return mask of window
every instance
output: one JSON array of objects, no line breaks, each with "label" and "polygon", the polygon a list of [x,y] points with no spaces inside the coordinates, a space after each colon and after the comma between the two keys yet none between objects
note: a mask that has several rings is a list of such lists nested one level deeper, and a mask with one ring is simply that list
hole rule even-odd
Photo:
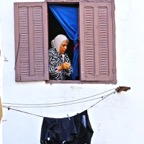
[{"label": "window", "polygon": [[[106,0],[100,1],[96,0],[98,1],[88,2],[78,1],[74,4],[73,0],[73,4],[65,2],[64,4],[77,6],[79,10],[79,72],[79,76],[78,80],[69,80],[63,82],[74,83],[107,83],[116,84],[116,63],[115,40],[115,27],[114,8],[114,4],[113,0]],[[49,4],[51,4],[48,1],[44,2],[38,2],[16,3],[14,5],[15,27],[15,80],[18,82],[39,81],[56,82],[60,81],[49,81],[48,64],[48,49],[50,46],[51,33],[52,29],[49,24],[55,20],[49,10]],[[73,57],[72,51],[69,51],[70,57]],[[63,28],[59,28],[59,30]]]}]

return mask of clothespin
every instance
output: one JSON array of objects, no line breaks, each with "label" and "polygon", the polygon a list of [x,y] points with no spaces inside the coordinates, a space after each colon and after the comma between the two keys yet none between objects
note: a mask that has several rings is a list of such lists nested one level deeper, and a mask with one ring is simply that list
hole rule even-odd
[{"label": "clothespin", "polygon": [[70,119],[70,118],[68,114],[67,114],[69,121]]}]

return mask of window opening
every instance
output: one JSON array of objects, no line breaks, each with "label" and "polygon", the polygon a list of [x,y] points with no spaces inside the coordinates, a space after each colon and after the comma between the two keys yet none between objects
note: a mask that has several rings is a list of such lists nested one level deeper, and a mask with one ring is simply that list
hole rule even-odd
[{"label": "window opening", "polygon": [[[48,4],[48,32],[49,36],[48,37],[49,43],[49,48],[51,48],[51,43],[52,39],[53,39],[59,34],[63,34],[67,36],[69,40],[68,48],[67,48],[66,52],[68,55],[72,64],[73,68],[73,73],[69,79],[67,76],[67,80],[79,80],[79,56],[78,39],[78,4],[62,4],[64,5],[56,4]],[[60,16],[62,17],[57,17],[53,11],[52,8],[55,7],[63,7],[63,10],[65,10],[64,15]],[[65,27],[60,21],[64,19],[63,18],[62,16],[64,16],[68,18],[63,22],[68,22]],[[77,21],[76,21],[71,23],[71,22],[73,19],[71,19],[72,11],[71,10],[77,11],[77,13],[73,13],[73,16],[74,20],[77,19]],[[77,24],[77,26],[73,27],[72,23],[73,24],[74,23],[75,26]],[[57,11],[57,13],[60,12],[62,11]],[[73,32],[72,29],[73,29],[75,30]],[[70,29],[67,28],[70,27]]]}]

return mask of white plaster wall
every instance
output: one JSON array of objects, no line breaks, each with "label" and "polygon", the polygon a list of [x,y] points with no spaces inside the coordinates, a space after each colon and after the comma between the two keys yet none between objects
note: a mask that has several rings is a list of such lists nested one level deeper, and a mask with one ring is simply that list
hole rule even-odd
[{"label": "white plaster wall", "polygon": [[[130,86],[131,90],[125,93],[111,95],[110,97],[91,108],[88,111],[90,119],[94,132],[92,139],[92,144],[144,144],[144,139],[143,135],[144,131],[144,115],[143,111],[144,107],[143,85],[144,77],[143,75],[144,71],[143,57],[144,51],[144,8],[143,10],[144,0],[115,0],[116,32],[116,41],[117,63],[117,78],[118,82],[117,85],[95,85],[97,84],[90,85],[86,84],[80,85],[74,84],[52,85],[46,84],[43,82],[15,83],[14,58],[14,25],[13,4],[16,0],[0,0],[0,13],[2,41],[3,55],[3,80],[2,78],[3,86],[3,102],[20,103],[46,103],[66,101],[72,100],[89,96],[114,88],[121,85]],[[10,144],[8,143],[17,144],[39,144],[41,126],[42,122],[42,117],[35,116],[11,110],[4,109],[2,125],[3,129],[2,133],[3,135],[3,144]],[[19,109],[24,111],[42,116],[53,117],[66,117],[67,115],[71,116],[88,108],[93,105],[96,101],[92,101],[75,105],[44,108],[39,108],[29,109],[31,108]],[[20,2],[25,0],[19,0]],[[32,2],[37,0],[31,0]]]},{"label": "white plaster wall", "polygon": [[[1,37],[1,18],[0,20],[0,103],[2,100],[2,50]],[[1,114],[0,116],[0,144],[2,143],[2,129],[1,118]]]}]

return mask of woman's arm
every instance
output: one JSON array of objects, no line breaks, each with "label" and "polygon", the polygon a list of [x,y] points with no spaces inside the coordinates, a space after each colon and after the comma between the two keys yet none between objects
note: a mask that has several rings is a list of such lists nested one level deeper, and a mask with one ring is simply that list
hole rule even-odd
[{"label": "woman's arm", "polygon": [[69,76],[71,75],[73,71],[73,66],[72,68],[71,62],[67,54],[65,54],[65,62],[68,63],[69,67],[70,68],[65,69],[65,73],[68,77]]},{"label": "woman's arm", "polygon": [[57,53],[52,50],[50,50],[49,53],[49,73],[51,78],[54,79],[58,79],[60,75],[58,68],[58,66],[59,66],[61,62],[60,63],[60,59],[57,54]]}]

